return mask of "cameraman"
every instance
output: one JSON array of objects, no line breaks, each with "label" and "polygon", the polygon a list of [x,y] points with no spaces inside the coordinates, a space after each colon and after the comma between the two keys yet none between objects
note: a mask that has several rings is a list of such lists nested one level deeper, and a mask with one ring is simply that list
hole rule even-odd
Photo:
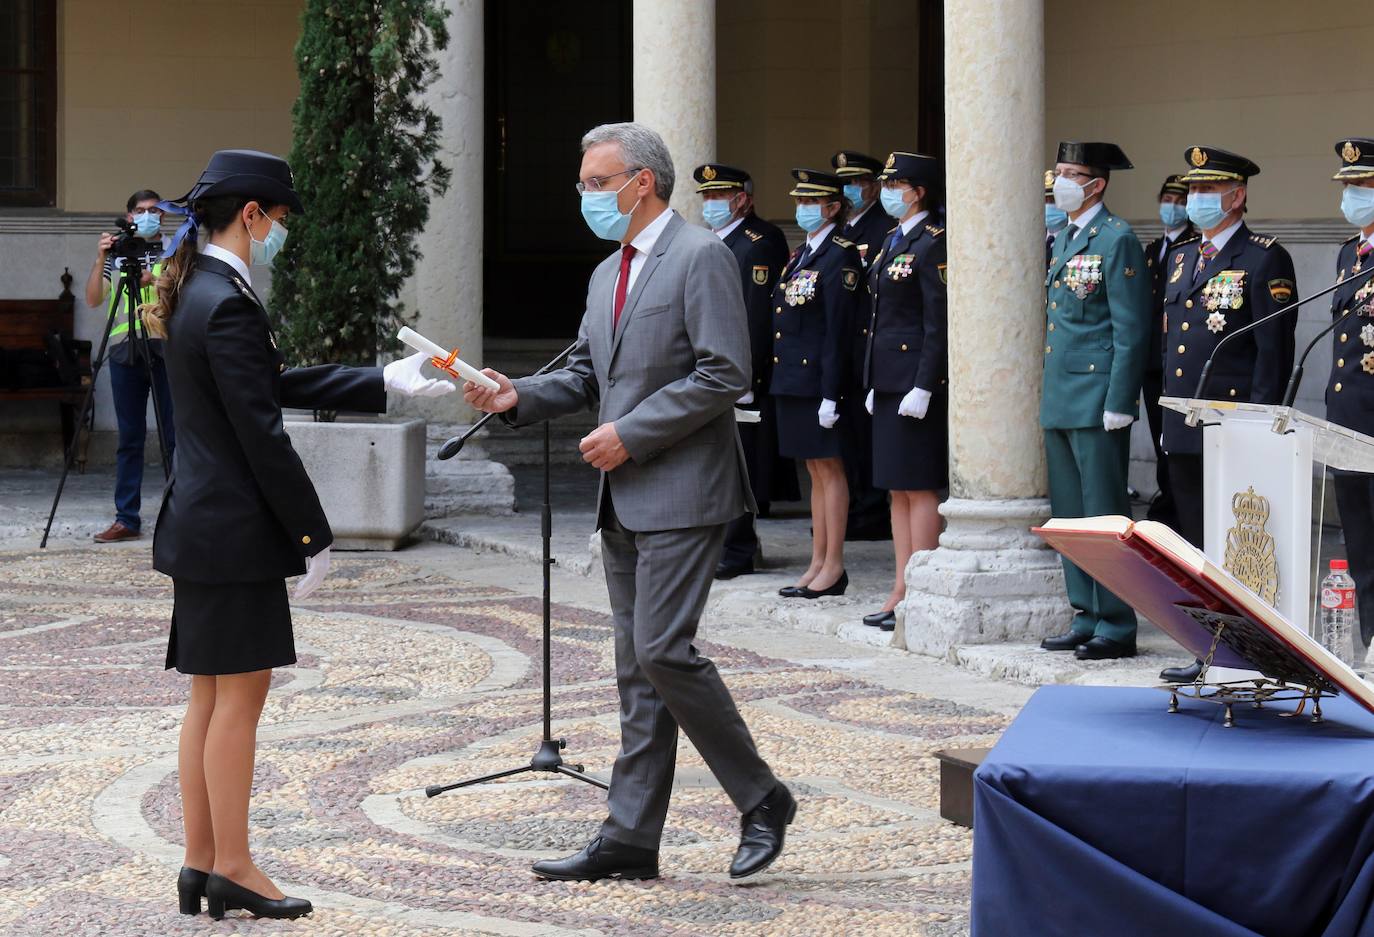
[{"label": "cameraman", "polygon": [[88,305],[116,313],[110,330],[107,360],[118,434],[115,493],[116,519],[110,527],[93,538],[100,544],[140,538],[140,513],[146,431],[146,414],[149,391],[156,391],[169,460],[174,444],[171,396],[164,365],[162,340],[148,339],[150,370],[146,370],[134,341],[141,341],[141,325],[137,336],[131,334],[127,299],[120,293],[120,277],[129,253],[136,254],[141,265],[140,304],[155,301],[153,284],[159,274],[165,245],[160,231],[163,212],[157,207],[161,196],[150,190],[140,190],[128,198],[126,216],[133,233],[122,235],[101,234],[98,254],[85,286]]}]

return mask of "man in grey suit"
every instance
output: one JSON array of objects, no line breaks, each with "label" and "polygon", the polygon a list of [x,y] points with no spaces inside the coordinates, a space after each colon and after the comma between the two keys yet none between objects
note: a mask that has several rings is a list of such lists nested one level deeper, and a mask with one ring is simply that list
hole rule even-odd
[{"label": "man in grey suit", "polygon": [[728,247],[706,229],[690,225],[668,207],[674,181],[673,162],[659,134],[641,124],[623,123],[598,126],[583,137],[579,188],[584,218],[597,235],[622,245],[593,271],[577,345],[560,371],[513,381],[489,369],[498,391],[465,385],[465,399],[520,426],[598,407],[601,424],[579,443],[585,461],[602,470],[598,501],[603,559],[614,620],[622,744],[611,777],[607,817],[598,836],[573,857],[535,863],[535,873],[549,879],[656,878],[658,851],[674,772],[678,727],[684,730],[742,814],[740,845],[730,868],[731,878],[744,878],[767,868],[780,852],[797,804],[758,754],[753,740],[715,666],[692,646],[729,521],[755,508],[733,412],[734,402],[750,388],[750,344],[737,263]]}]

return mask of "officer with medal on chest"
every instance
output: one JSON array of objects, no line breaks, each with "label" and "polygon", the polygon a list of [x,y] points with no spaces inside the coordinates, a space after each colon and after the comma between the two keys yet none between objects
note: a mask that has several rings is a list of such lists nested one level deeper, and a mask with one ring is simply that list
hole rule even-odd
[{"label": "officer with medal on chest", "polygon": [[867,391],[865,405],[874,420],[873,457],[875,484],[891,492],[891,521],[895,559],[895,585],[880,610],[863,618],[864,623],[890,632],[895,626],[895,607],[905,596],[905,567],[913,552],[937,548],[942,524],[938,510],[940,490],[948,484],[947,329],[947,251],[944,228],[932,223],[932,209],[943,178],[937,158],[907,152],[893,152],[882,175],[881,207],[898,223],[882,248],[870,255],[869,280],[872,314],[863,378]]},{"label": "officer with medal on chest", "polygon": [[[1139,396],[1149,344],[1150,292],[1143,251],[1130,225],[1107,210],[1102,202],[1111,171],[1133,168],[1123,152],[1113,143],[1060,143],[1054,185],[1056,204],[1068,213],[1069,223],[1056,240],[1047,277],[1047,325],[1040,419],[1044,434],[1053,517],[1068,518],[1109,514],[1130,516],[1127,477],[1131,425],[1139,411]],[[1041,646],[1052,651],[1074,650],[1076,658],[1090,660],[1135,656],[1137,618],[1130,607],[1065,558],[1063,565],[1069,599],[1076,612],[1068,632],[1044,639]]]},{"label": "officer with medal on chest", "polygon": [[[772,321],[771,294],[789,254],[785,237],[778,227],[756,216],[753,205],[753,183],[748,171],[716,163],[696,167],[693,176],[702,199],[703,220],[734,254],[739,265],[751,342],[752,386],[736,406],[759,413],[759,423],[738,422],[750,482],[761,516],[765,516],[775,493],[780,500],[797,500],[800,496],[793,462],[778,455],[775,414],[768,390],[772,369]],[[746,513],[728,524],[725,541],[714,578],[727,579],[754,572],[754,560],[759,548],[752,514]]]},{"label": "officer with medal on chest", "polygon": [[778,420],[779,449],[783,456],[804,460],[811,481],[812,559],[797,583],[779,590],[782,596],[811,599],[844,593],[848,584],[843,552],[849,499],[841,434],[834,426],[843,419],[838,408],[849,379],[852,325],[860,313],[862,262],[854,243],[838,235],[848,214],[840,178],[832,173],[794,168],[795,216],[807,239],[789,261],[773,292],[774,330],[772,391]]},{"label": "officer with medal on chest", "polygon": [[[1228,343],[1214,361],[1208,385],[1199,391],[1197,385],[1202,369],[1223,337],[1297,299],[1293,261],[1275,238],[1252,233],[1242,219],[1248,208],[1248,179],[1260,173],[1257,164],[1242,156],[1209,146],[1192,146],[1183,153],[1191,168],[1180,180],[1188,184],[1187,213],[1202,237],[1176,247],[1168,256],[1165,295],[1164,395],[1279,404],[1293,365],[1296,311],[1259,327]],[[1187,426],[1183,413],[1163,412],[1163,440],[1180,532],[1193,546],[1204,546],[1203,428]],[[1164,669],[1160,678],[1172,682],[1191,682],[1201,670],[1200,661],[1188,666]]]},{"label": "officer with medal on chest", "polygon": [[[1334,330],[1333,365],[1325,396],[1328,420],[1367,435],[1374,435],[1374,276],[1369,273],[1374,264],[1374,138],[1348,138],[1335,144],[1342,165],[1333,179],[1343,183],[1341,207],[1345,219],[1360,230],[1342,245],[1338,259],[1338,279],[1343,283],[1332,296],[1332,315],[1345,318]],[[1355,581],[1361,642],[1366,652],[1374,635],[1374,475],[1350,472],[1334,472],[1334,485],[1352,577]]]},{"label": "officer with medal on chest", "polygon": [[[891,535],[887,492],[873,482],[873,420],[863,406],[866,390],[862,382],[864,356],[867,348],[870,309],[866,300],[860,304],[861,311],[851,326],[851,360],[849,378],[841,405],[842,419],[838,425],[845,442],[844,458],[850,499],[846,533],[847,540],[887,540]],[[867,271],[893,225],[892,220],[879,204],[881,186],[878,177],[885,166],[881,160],[854,150],[842,150],[832,155],[831,164],[842,183],[849,214],[841,236],[854,243]]]},{"label": "officer with medal on chest", "polygon": [[1163,393],[1163,356],[1164,322],[1163,307],[1169,255],[1174,249],[1200,236],[1198,230],[1187,218],[1186,207],[1188,188],[1181,175],[1168,176],[1158,194],[1159,216],[1165,230],[1145,248],[1146,264],[1150,274],[1153,317],[1150,332],[1150,348],[1144,382],[1143,394],[1152,442],[1156,455],[1156,479],[1158,492],[1149,507],[1148,518],[1174,528],[1178,526],[1176,510],[1169,480],[1167,459],[1162,446],[1162,409],[1158,402]]}]

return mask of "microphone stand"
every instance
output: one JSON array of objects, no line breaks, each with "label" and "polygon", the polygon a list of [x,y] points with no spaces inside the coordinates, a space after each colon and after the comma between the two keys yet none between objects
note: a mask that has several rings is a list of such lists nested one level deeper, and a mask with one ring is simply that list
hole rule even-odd
[{"label": "microphone stand", "polygon": [[[542,423],[543,435],[543,500],[541,511],[542,566],[543,575],[542,590],[542,694],[543,736],[539,747],[529,763],[515,768],[443,785],[431,785],[426,788],[426,796],[431,798],[448,791],[525,773],[544,772],[567,776],[607,790],[608,784],[587,774],[583,765],[566,765],[560,753],[566,748],[566,739],[553,737],[551,710],[552,701],[551,666],[551,567],[553,563],[551,543],[552,524],[551,501],[551,437],[549,420]],[[464,433],[446,441],[439,451],[438,458],[444,460],[451,458],[496,414],[489,412]],[[573,351],[578,343],[574,342],[535,372],[535,376],[548,373]]]}]

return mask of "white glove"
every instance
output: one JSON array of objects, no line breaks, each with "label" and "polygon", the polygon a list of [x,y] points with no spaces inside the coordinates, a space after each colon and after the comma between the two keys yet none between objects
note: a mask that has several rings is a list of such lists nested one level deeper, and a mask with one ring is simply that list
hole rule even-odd
[{"label": "white glove", "polygon": [[825,429],[832,429],[839,418],[836,402],[828,399],[823,399],[817,413],[819,425]]},{"label": "white glove", "polygon": [[874,390],[870,390],[865,399],[864,405],[866,410],[870,416],[874,414],[874,406],[875,394]]},{"label": "white glove", "polygon": [[1104,411],[1103,416],[1103,426],[1106,431],[1113,431],[1128,427],[1134,422],[1135,418],[1133,415],[1118,413],[1110,411]]},{"label": "white glove", "polygon": [[748,405],[754,403],[754,395],[751,389],[737,400],[737,405]]},{"label": "white glove", "polygon": [[917,386],[907,393],[899,405],[898,411],[899,415],[918,419],[922,419],[926,416],[932,396],[931,392]]},{"label": "white glove", "polygon": [[307,570],[305,574],[297,583],[293,598],[299,600],[306,598],[318,588],[326,577],[331,566],[330,548],[327,547],[316,555],[306,558]]},{"label": "white glove", "polygon": [[437,397],[452,393],[457,389],[457,385],[446,379],[433,379],[424,377],[421,373],[421,368],[432,357],[420,351],[405,358],[394,361],[386,365],[383,370],[384,383],[387,389],[408,397]]}]

